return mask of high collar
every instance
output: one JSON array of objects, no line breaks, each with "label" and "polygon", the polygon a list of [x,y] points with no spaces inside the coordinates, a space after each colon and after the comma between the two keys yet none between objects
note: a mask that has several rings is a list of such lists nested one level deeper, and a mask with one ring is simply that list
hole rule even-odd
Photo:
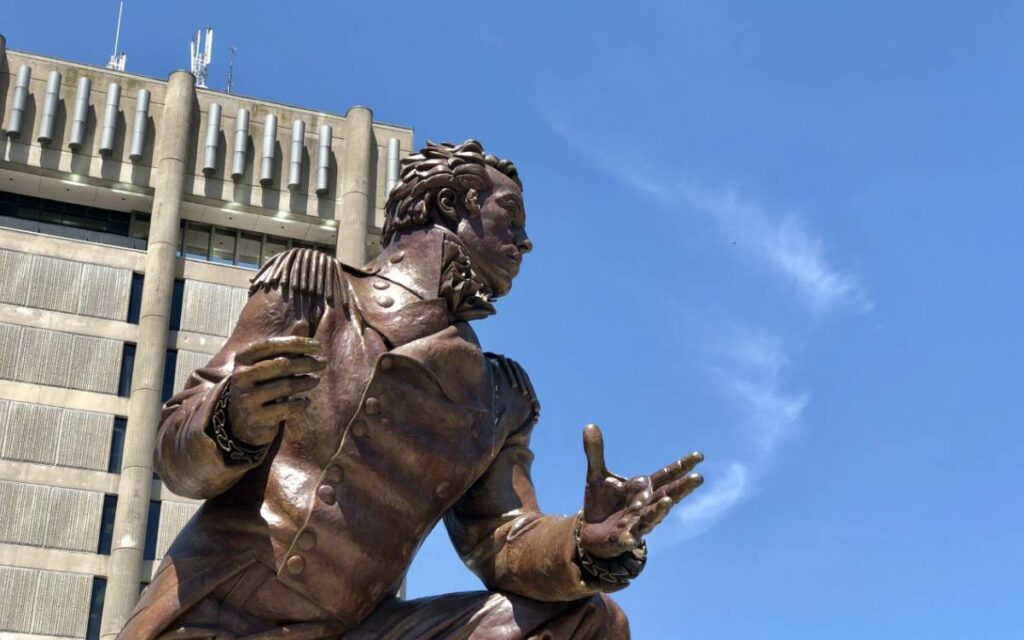
[{"label": "high collar", "polygon": [[404,287],[424,300],[444,298],[453,316],[460,320],[470,320],[479,319],[495,313],[488,288],[474,270],[466,248],[457,235],[439,225],[405,233],[384,248],[382,252],[367,265],[367,270]]},{"label": "high collar", "polygon": [[455,235],[440,227],[433,227],[403,234],[398,240],[392,242],[375,258],[367,265],[367,269],[408,289],[424,300],[438,297],[440,277],[442,271],[445,235]]}]

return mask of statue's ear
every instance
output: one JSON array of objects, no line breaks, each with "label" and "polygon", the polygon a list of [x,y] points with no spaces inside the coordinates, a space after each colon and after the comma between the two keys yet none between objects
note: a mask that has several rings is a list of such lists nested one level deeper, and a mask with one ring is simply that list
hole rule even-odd
[{"label": "statue's ear", "polygon": [[437,194],[435,201],[436,207],[443,216],[452,221],[457,221],[459,217],[459,213],[457,209],[458,194],[452,187],[443,187]]}]

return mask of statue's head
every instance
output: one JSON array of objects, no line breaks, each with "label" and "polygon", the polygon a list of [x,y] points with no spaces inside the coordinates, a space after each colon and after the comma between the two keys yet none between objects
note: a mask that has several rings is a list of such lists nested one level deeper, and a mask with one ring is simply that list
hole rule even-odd
[{"label": "statue's head", "polygon": [[410,232],[434,226],[442,226],[455,233],[465,245],[477,273],[486,280],[495,297],[506,294],[518,272],[523,255],[533,248],[525,230],[525,213],[522,196],[522,185],[514,163],[484,153],[482,145],[473,139],[458,145],[429,143],[417,153],[404,158],[400,181],[389,195],[381,241],[385,247]]}]

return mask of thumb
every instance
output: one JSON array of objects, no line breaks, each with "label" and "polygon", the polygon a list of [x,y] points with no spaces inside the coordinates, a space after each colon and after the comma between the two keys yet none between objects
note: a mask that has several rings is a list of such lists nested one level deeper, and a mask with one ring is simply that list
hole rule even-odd
[{"label": "thumb", "polygon": [[599,427],[594,424],[589,424],[584,428],[583,435],[583,445],[588,464],[587,475],[587,482],[599,482],[603,480],[609,475],[605,463],[603,435]]}]

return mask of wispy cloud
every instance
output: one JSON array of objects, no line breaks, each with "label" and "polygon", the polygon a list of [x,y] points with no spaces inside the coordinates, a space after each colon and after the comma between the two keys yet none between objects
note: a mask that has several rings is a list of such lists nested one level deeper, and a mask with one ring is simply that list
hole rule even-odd
[{"label": "wispy cloud", "polygon": [[841,308],[859,312],[869,311],[873,304],[867,289],[855,273],[832,266],[827,258],[823,239],[809,230],[801,216],[795,211],[770,207],[730,187],[720,188],[707,186],[686,175],[664,175],[628,153],[609,153],[600,145],[592,145],[557,116],[545,111],[545,117],[550,127],[580,153],[596,159],[602,169],[658,206],[668,209],[683,209],[700,213],[716,221],[723,239],[739,244],[751,250],[754,257],[769,266],[800,293],[817,312]]},{"label": "wispy cloud", "polygon": [[[596,144],[596,138],[581,135],[553,112],[541,110],[550,127],[581,154],[595,161],[601,169],[658,207],[698,214],[713,221],[723,241],[746,248],[744,255],[750,255],[800,295],[814,314],[828,311],[867,312],[874,306],[867,288],[857,274],[833,265],[828,256],[823,237],[813,232],[797,211],[769,205],[732,187],[710,187],[686,175],[665,175],[626,148],[609,152],[607,144]],[[676,508],[676,539],[690,539],[706,531],[750,494],[755,479],[766,472],[778,446],[801,424],[812,394],[791,384],[791,360],[782,341],[767,332],[738,324],[718,323],[698,338],[702,350],[711,345],[706,369],[736,411],[740,428],[753,447],[724,466],[724,472],[711,474],[709,484]]]},{"label": "wispy cloud", "polygon": [[727,467],[725,472],[710,485],[682,503],[675,512],[680,526],[676,535],[680,541],[696,537],[706,531],[747,493],[749,472],[745,464],[734,462]]},{"label": "wispy cloud", "polygon": [[753,481],[764,473],[778,444],[799,425],[810,400],[810,393],[791,389],[789,382],[790,360],[780,340],[761,331],[735,325],[725,339],[713,346],[708,369],[717,385],[730,399],[745,437],[750,440],[752,447],[746,455],[727,464],[724,472],[711,474],[712,482],[677,507],[677,540],[684,540],[698,536],[709,529],[730,510],[749,495]]},{"label": "wispy cloud", "polygon": [[758,447],[760,456],[770,454],[779,442],[801,418],[810,398],[810,393],[786,389],[786,369],[790,361],[779,340],[760,332],[745,330],[737,333],[725,349],[720,363],[713,367],[726,391],[742,402],[745,424]]}]

